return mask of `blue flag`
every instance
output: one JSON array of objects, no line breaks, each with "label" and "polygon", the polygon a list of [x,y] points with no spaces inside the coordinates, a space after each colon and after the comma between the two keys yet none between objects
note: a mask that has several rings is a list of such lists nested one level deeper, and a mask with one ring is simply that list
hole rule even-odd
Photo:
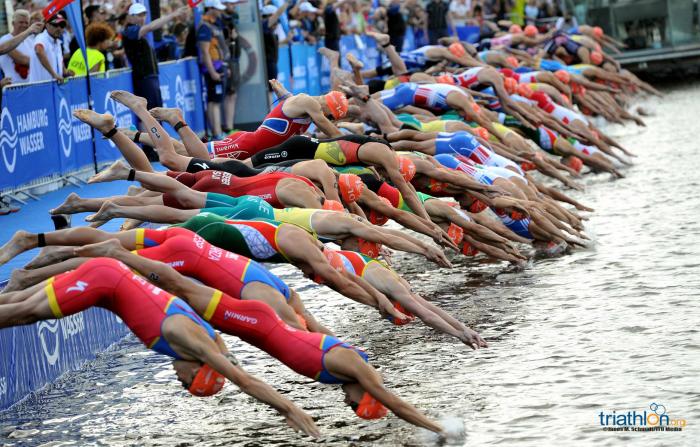
[{"label": "blue flag", "polygon": [[78,1],[73,1],[64,8],[69,22],[84,57],[86,68],[87,66],[87,60],[85,36],[83,27],[81,6],[82,2]]}]

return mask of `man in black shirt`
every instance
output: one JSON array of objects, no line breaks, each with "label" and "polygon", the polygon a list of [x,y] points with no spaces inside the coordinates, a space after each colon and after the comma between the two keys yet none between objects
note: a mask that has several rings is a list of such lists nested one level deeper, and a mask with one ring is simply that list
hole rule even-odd
[{"label": "man in black shirt", "polygon": [[335,51],[339,51],[340,28],[339,21],[336,11],[337,3],[340,3],[335,0],[328,0],[323,10],[323,16],[325,31],[325,47]]},{"label": "man in black shirt", "polygon": [[135,95],[147,98],[147,108],[163,107],[158,76],[158,69],[157,60],[153,49],[145,38],[148,33],[161,28],[174,19],[187,14],[188,8],[183,6],[172,13],[146,24],[146,7],[139,3],[133,3],[128,9],[127,24],[123,32],[123,46],[132,69],[133,86]]},{"label": "man in black shirt", "polygon": [[[289,5],[289,1],[286,1],[278,8],[273,5],[268,5],[264,6],[261,12],[262,19],[263,37],[268,80],[277,78],[278,41],[275,31],[279,18]],[[271,92],[273,87],[269,86]]]},{"label": "man in black shirt", "polygon": [[392,0],[387,8],[387,17],[388,33],[390,37],[390,42],[395,48],[397,52],[401,52],[406,31],[406,26],[401,8],[401,0]]},{"label": "man in black shirt", "polygon": [[428,17],[428,25],[429,43],[433,45],[437,44],[439,38],[447,36],[447,22],[448,4],[442,0],[433,0],[426,6],[426,10]]},{"label": "man in black shirt", "polygon": [[234,123],[236,95],[241,80],[240,73],[240,66],[239,62],[241,54],[240,36],[237,29],[239,20],[239,16],[235,8],[239,1],[237,0],[222,0],[227,9],[223,17],[223,28],[224,36],[228,45],[230,58],[229,63],[229,76],[226,85],[226,95],[224,99],[224,120],[223,131],[227,134],[231,132],[234,128]]}]

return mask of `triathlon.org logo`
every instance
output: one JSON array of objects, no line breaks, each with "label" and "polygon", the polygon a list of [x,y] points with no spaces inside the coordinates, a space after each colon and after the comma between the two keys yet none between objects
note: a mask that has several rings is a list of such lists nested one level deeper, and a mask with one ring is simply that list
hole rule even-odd
[{"label": "triathlon.org logo", "polygon": [[8,173],[13,173],[16,165],[17,157],[17,152],[18,134],[12,116],[7,108],[3,108],[0,118],[0,151],[2,151],[3,160]]},{"label": "triathlon.org logo", "polygon": [[59,119],[58,123],[59,137],[64,155],[66,158],[70,157],[72,146],[72,118],[66,97],[62,97],[60,101],[59,110]]},{"label": "triathlon.org logo", "polygon": [[[59,320],[46,320],[39,323],[37,330],[42,349],[49,365],[54,366],[60,357],[60,344],[61,340],[66,341],[85,330],[85,322],[82,312]],[[62,338],[59,334],[59,328],[62,334]]]},{"label": "triathlon.org logo", "polygon": [[619,412],[614,410],[610,412],[601,411],[598,415],[598,423],[606,431],[681,431],[686,427],[687,423],[686,419],[678,418],[674,418],[669,415],[665,406],[661,404],[652,402],[649,406],[649,410],[628,410],[625,412]]}]

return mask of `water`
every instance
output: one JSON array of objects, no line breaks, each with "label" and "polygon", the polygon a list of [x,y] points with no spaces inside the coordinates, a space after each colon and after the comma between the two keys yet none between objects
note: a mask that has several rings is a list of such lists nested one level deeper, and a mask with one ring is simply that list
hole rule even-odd
[{"label": "water", "polygon": [[[585,178],[588,189],[576,197],[597,208],[587,225],[597,244],[565,257],[538,261],[524,272],[510,272],[503,264],[481,263],[462,258],[454,270],[435,270],[418,258],[397,256],[399,270],[423,296],[432,298],[485,336],[491,348],[475,352],[417,323],[398,328],[376,319],[373,313],[327,290],[317,288],[287,267],[273,269],[301,292],[312,311],[343,338],[367,350],[373,365],[379,366],[390,388],[461,435],[447,441],[448,445],[549,445],[558,440],[568,445],[698,445],[700,414],[700,338],[697,325],[700,320],[700,202],[698,198],[700,155],[694,132],[700,111],[700,83],[666,86],[667,97],[642,102],[656,114],[646,120],[650,128],[611,127],[607,130],[640,156],[626,179],[610,181],[608,174]],[[0,415],[0,438],[8,445],[259,445],[263,444],[300,445],[315,443],[288,430],[279,416],[228,385],[219,397],[207,399],[190,398],[178,385],[166,358],[147,352],[131,338],[80,371],[70,375],[23,405]],[[342,402],[341,391],[300,377],[246,345],[228,337],[228,343],[248,370],[267,381],[315,416],[324,436],[316,445],[436,445],[435,437],[392,416],[372,422],[358,420]],[[682,432],[625,433],[601,431],[598,414],[602,411],[646,410],[652,402],[663,404],[672,418],[685,418],[689,426]]]}]

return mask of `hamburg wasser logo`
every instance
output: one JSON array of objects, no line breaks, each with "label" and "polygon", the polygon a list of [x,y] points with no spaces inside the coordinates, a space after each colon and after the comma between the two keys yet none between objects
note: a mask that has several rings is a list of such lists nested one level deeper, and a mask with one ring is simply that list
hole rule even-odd
[{"label": "hamburg wasser logo", "polygon": [[13,118],[7,108],[3,108],[0,118],[0,151],[1,151],[5,167],[8,173],[13,173],[15,169],[17,158],[17,151],[18,135]]},{"label": "hamburg wasser logo", "polygon": [[[53,366],[58,362],[61,351],[61,340],[65,343],[71,338],[85,331],[85,322],[83,314],[78,313],[59,320],[49,320],[41,321],[37,326],[37,333],[43,351],[49,365]],[[83,288],[88,284],[78,282],[73,290],[79,290],[82,286]]]},{"label": "hamburg wasser logo", "polygon": [[681,431],[687,426],[687,419],[676,417],[668,413],[666,406],[660,403],[652,402],[649,407],[642,410],[625,410],[601,411],[598,415],[598,424],[606,431]]},{"label": "hamburg wasser logo", "polygon": [[59,112],[58,125],[59,137],[63,152],[66,158],[70,157],[72,146],[72,118],[66,97],[62,97],[60,101]]}]

